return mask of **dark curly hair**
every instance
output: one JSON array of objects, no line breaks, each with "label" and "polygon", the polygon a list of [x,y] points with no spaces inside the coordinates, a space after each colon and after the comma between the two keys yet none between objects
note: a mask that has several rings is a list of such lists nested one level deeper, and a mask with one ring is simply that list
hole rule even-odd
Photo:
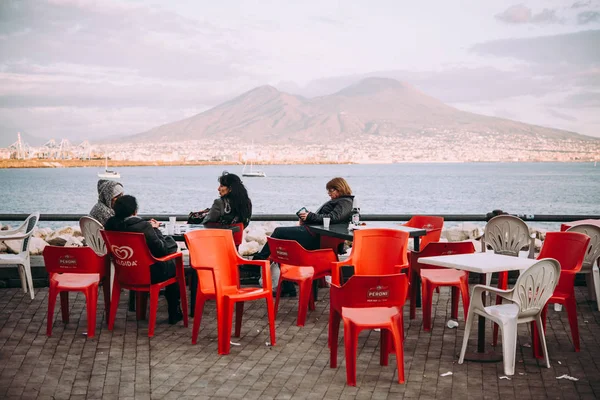
[{"label": "dark curly hair", "polygon": [[218,178],[220,184],[230,189],[230,192],[222,197],[228,201],[231,207],[231,213],[238,216],[240,221],[245,221],[250,220],[252,212],[252,205],[246,188],[238,175],[225,172]]},{"label": "dark curly hair", "polygon": [[138,205],[137,201],[135,197],[130,195],[123,195],[118,198],[115,202],[113,208],[115,213],[115,217],[122,220],[126,218],[135,214],[138,209]]}]

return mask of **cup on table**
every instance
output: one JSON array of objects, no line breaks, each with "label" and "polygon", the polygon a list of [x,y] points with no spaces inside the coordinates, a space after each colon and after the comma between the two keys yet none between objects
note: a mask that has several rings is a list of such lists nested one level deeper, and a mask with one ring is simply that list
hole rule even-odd
[{"label": "cup on table", "polygon": [[332,220],[328,217],[324,217],[323,220],[323,225],[325,229],[329,229],[330,224],[330,220]]},{"label": "cup on table", "polygon": [[176,217],[169,217],[169,222],[167,225],[167,234],[169,235],[173,235],[175,231]]}]

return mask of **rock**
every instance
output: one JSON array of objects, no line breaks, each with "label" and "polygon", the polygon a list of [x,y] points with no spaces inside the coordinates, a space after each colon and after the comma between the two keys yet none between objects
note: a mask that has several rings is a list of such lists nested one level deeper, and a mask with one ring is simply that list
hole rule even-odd
[{"label": "rock", "polygon": [[9,230],[10,228],[11,227],[7,225],[0,225],[1,226],[0,229],[1,230],[6,231],[4,230]]},{"label": "rock", "polygon": [[73,236],[63,235],[65,236],[60,236],[66,239],[65,247],[80,247],[84,246],[82,241],[83,237],[79,237]]},{"label": "rock", "polygon": [[53,230],[50,228],[42,228],[36,227],[35,229],[34,227],[33,237],[44,239],[44,240],[53,233]]},{"label": "rock", "polygon": [[48,244],[43,239],[36,237],[31,237],[30,240],[29,249],[30,255],[41,255],[43,251],[43,250]]},{"label": "rock", "polygon": [[450,242],[454,242],[461,241],[465,240],[469,238],[468,234],[461,229],[457,227],[455,227],[446,230],[442,232],[442,237],[446,239]]},{"label": "rock", "polygon": [[245,241],[248,242],[256,242],[261,246],[265,244],[266,242],[266,237],[267,235],[262,225],[258,225],[256,226],[252,226],[254,227],[248,229],[245,236]]},{"label": "rock", "polygon": [[82,236],[81,232],[80,232],[79,228],[75,227],[68,226],[59,229],[53,233],[56,236],[66,236],[64,235],[73,236]]},{"label": "rock", "polygon": [[63,246],[65,245],[67,241],[65,238],[59,237],[53,237],[51,238],[46,240],[46,241],[48,245],[57,246]]},{"label": "rock", "polygon": [[23,240],[8,240],[3,242],[5,244],[7,248],[6,252],[8,253],[15,254],[19,254],[21,251]]},{"label": "rock", "polygon": [[262,245],[255,241],[251,241],[249,242],[244,242],[239,246],[238,251],[242,256],[246,256],[251,255],[256,253],[262,249]]}]

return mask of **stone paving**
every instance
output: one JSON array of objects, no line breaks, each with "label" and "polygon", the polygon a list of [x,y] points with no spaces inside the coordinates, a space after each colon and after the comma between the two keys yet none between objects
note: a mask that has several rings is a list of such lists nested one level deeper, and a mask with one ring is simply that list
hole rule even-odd
[{"label": "stone paving", "polygon": [[[0,398],[49,399],[230,399],[371,399],[398,398],[495,399],[499,398],[544,399],[600,398],[600,313],[588,299],[586,287],[577,287],[578,313],[582,352],[574,353],[566,313],[550,310],[547,335],[552,369],[541,367],[531,354],[528,324],[520,325],[516,373],[510,380],[499,378],[504,375],[502,363],[457,363],[464,326],[461,311],[458,329],[450,329],[445,326],[450,314],[449,290],[443,288],[440,295],[434,295],[434,317],[432,333],[422,331],[420,311],[414,321],[408,321],[408,305],[405,309],[405,356],[406,384],[398,385],[395,356],[391,355],[389,367],[379,366],[379,333],[371,331],[362,332],[359,343],[357,369],[357,387],[346,386],[342,334],[338,368],[330,369],[327,341],[328,303],[327,289],[320,289],[321,298],[315,311],[309,312],[306,327],[295,327],[297,298],[282,298],[277,321],[277,345],[267,347],[268,331],[265,301],[246,303],[241,337],[234,340],[230,356],[217,355],[216,324],[214,301],[207,303],[197,346],[191,344],[191,327],[168,326],[164,297],[160,301],[156,336],[150,340],[147,336],[147,321],[135,321],[135,313],[127,311],[127,292],[123,292],[114,332],[108,331],[102,312],[98,312],[97,337],[86,339],[85,299],[81,294],[70,294],[70,323],[63,324],[57,306],[52,337],[46,337],[47,289],[38,289],[33,301],[19,289],[0,289]],[[578,382],[555,378],[564,374],[576,377]],[[470,348],[475,349],[476,335],[471,335]],[[487,339],[491,338],[491,324],[487,323]],[[451,376],[439,376],[449,371]]]}]

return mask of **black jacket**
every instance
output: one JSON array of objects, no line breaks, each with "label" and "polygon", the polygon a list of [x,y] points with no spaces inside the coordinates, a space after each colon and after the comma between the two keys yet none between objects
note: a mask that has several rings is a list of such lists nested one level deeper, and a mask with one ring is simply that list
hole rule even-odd
[{"label": "black jacket", "polygon": [[153,228],[149,222],[137,216],[133,216],[129,217],[124,220],[119,219],[113,216],[106,221],[105,226],[105,230],[126,232],[143,233],[145,237],[149,250],[154,257],[162,257],[176,252],[178,248],[177,244],[171,236],[163,236],[159,229]]},{"label": "black jacket", "polygon": [[[229,201],[225,198],[221,197],[214,200],[213,204],[209,211],[202,222],[203,224],[212,223],[219,223],[225,225],[231,225],[239,223],[243,223],[245,229],[247,227],[250,221],[250,216],[243,220],[238,214],[234,213],[229,204]],[[249,198],[250,215],[252,211],[252,205]]]},{"label": "black jacket", "polygon": [[331,219],[330,224],[342,223],[346,223],[350,221],[354,196],[350,195],[348,196],[342,196],[324,203],[316,212],[309,212],[305,222],[307,224],[323,224],[323,217],[330,217]]}]

